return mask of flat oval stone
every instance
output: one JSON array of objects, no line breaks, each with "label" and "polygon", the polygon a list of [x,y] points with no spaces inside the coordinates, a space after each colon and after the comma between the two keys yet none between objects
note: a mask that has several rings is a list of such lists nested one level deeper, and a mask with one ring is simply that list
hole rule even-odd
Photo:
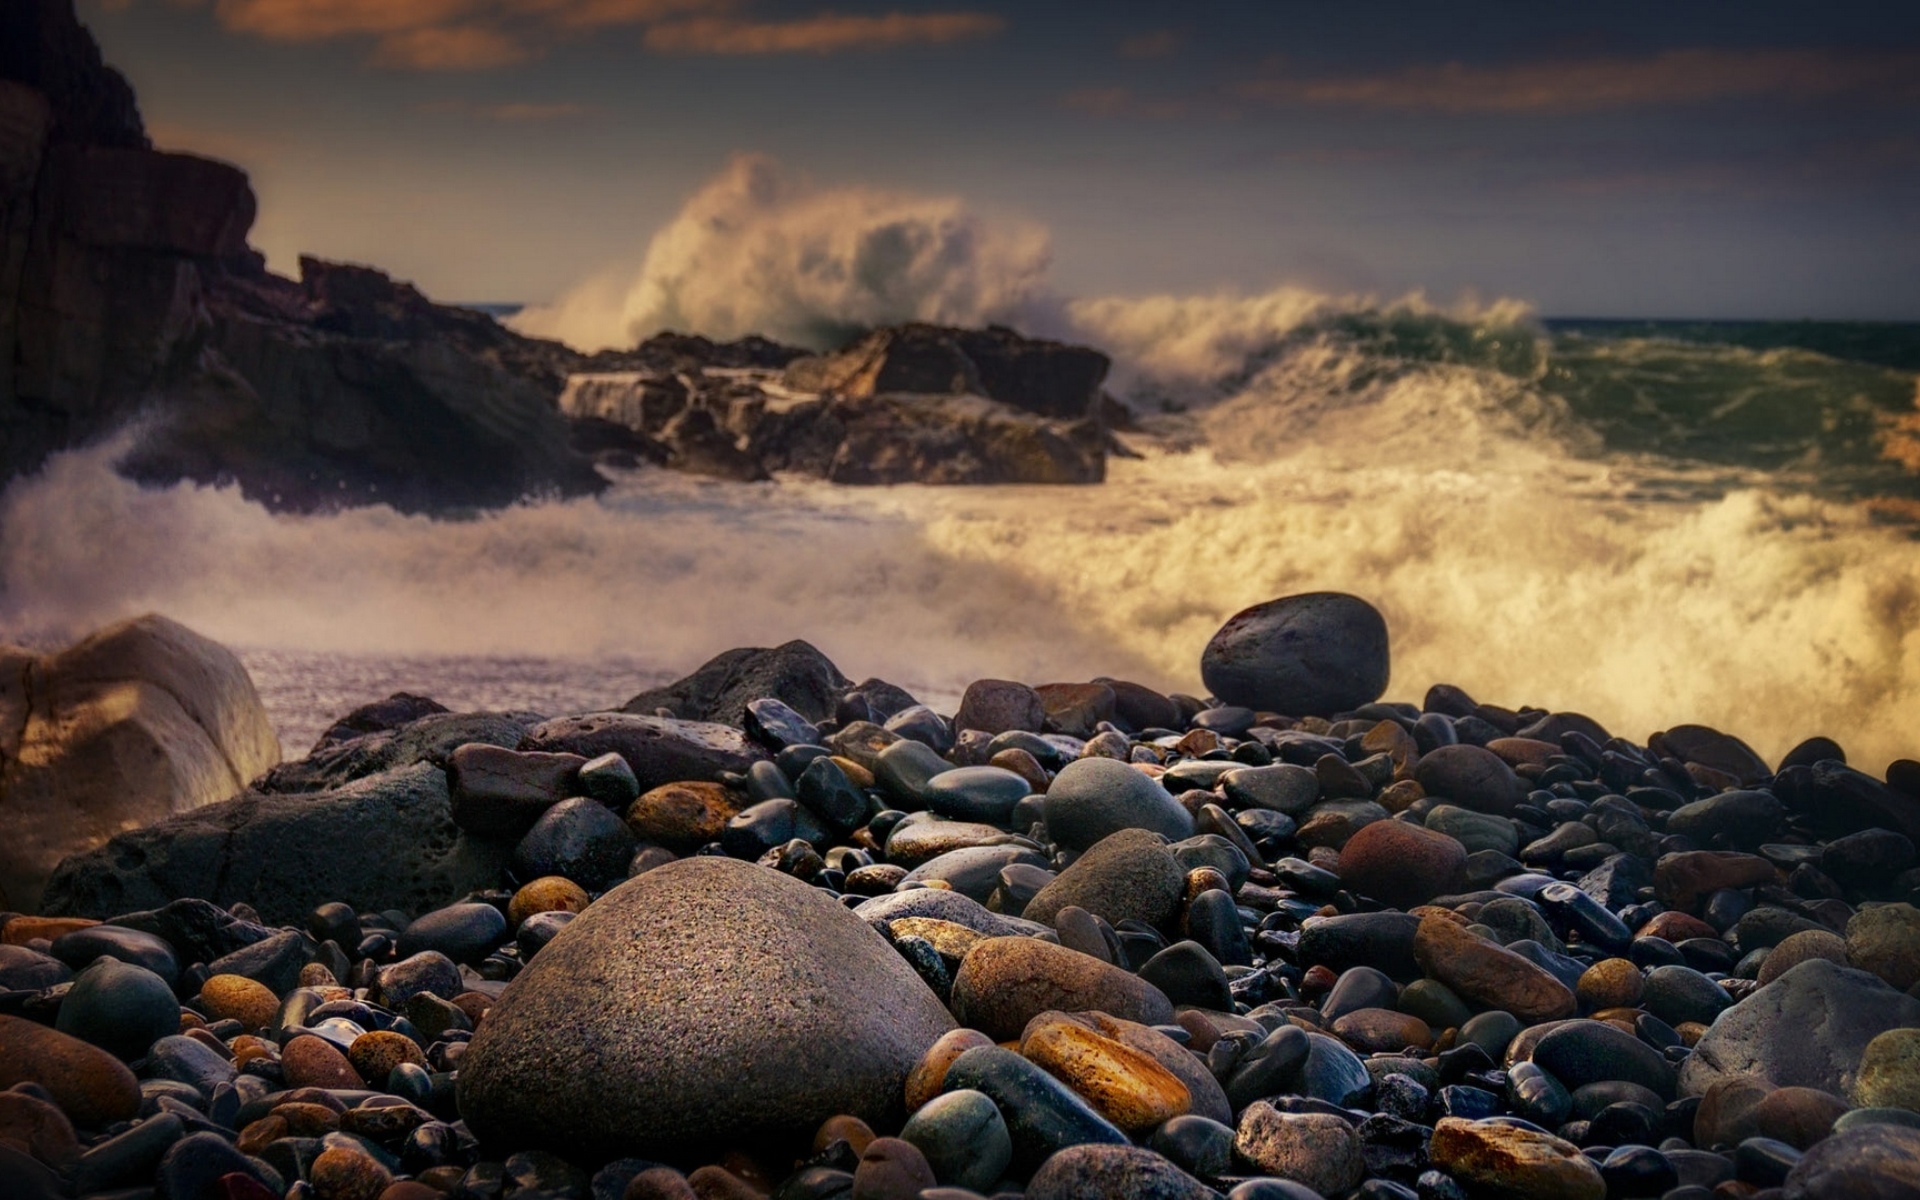
[{"label": "flat oval stone", "polygon": [[71,931],[54,940],[48,952],[78,972],[102,956],[109,956],[127,964],[146,968],[172,985],[178,976],[180,964],[172,945],[153,933],[107,924],[102,924]]},{"label": "flat oval stone", "polygon": [[476,965],[504,940],[508,932],[506,917],[491,903],[459,903],[429,912],[410,922],[397,940],[396,952],[403,957],[430,950],[441,952],[455,961]]},{"label": "flat oval stone", "polygon": [[1430,915],[1420,921],[1413,951],[1423,970],[1467,1001],[1502,1009],[1527,1022],[1549,1021],[1572,1015],[1577,1009],[1577,1000],[1572,990],[1552,975],[1521,956],[1473,935],[1444,917]]},{"label": "flat oval stone", "polygon": [[1031,1168],[1066,1147],[1095,1143],[1128,1145],[1128,1137],[1060,1081],[1012,1051],[999,1046],[983,1046],[964,1051],[950,1064],[945,1077],[948,1090],[972,1089],[986,1094],[1001,1112],[1009,1130],[1016,1165]]},{"label": "flat oval stone", "polygon": [[1409,908],[1457,890],[1462,880],[1468,852],[1455,838],[1403,821],[1379,821],[1361,828],[1341,849],[1339,874],[1343,883],[1358,894],[1368,896],[1394,907]]},{"label": "flat oval stone", "polygon": [[139,1084],[127,1067],[108,1053],[81,1040],[20,1018],[0,1015],[0,1089],[29,1081],[44,1087],[64,1113],[78,1126],[90,1127],[133,1118],[141,1103]]},{"label": "flat oval stone", "polygon": [[599,802],[582,796],[560,802],[545,812],[516,846],[513,859],[514,872],[523,880],[552,875],[565,876],[590,892],[598,892],[624,879],[638,843],[626,823]]},{"label": "flat oval stone", "polygon": [[1020,1054],[1067,1084],[1106,1118],[1122,1129],[1138,1135],[1190,1110],[1193,1102],[1188,1087],[1154,1058],[1106,1036],[1061,1013],[1043,1013],[1028,1024],[1020,1040]]},{"label": "flat oval stone", "polygon": [[[724,785],[712,782],[690,781],[664,784],[637,797],[626,810],[626,824],[638,840],[660,844],[679,854],[690,853],[703,845],[720,840],[729,822],[741,812],[732,792]],[[778,773],[771,763],[755,763],[752,771]],[[771,798],[791,800],[791,794]]]},{"label": "flat oval stone", "polygon": [[973,821],[1005,826],[1008,822],[1014,806],[1033,790],[1029,781],[1012,771],[990,765],[955,768],[937,774],[926,781],[921,794],[928,808],[940,815],[954,820]]},{"label": "flat oval stone", "polygon": [[1490,1121],[1472,1121],[1445,1117],[1437,1123],[1427,1151],[1433,1164],[1466,1185],[1472,1194],[1496,1200],[1605,1200],[1608,1188],[1598,1166],[1569,1142],[1545,1133]]},{"label": "flat oval stone", "polygon": [[1345,1118],[1322,1113],[1284,1113],[1264,1100],[1251,1104],[1241,1116],[1235,1138],[1235,1153],[1262,1173],[1303,1184],[1324,1195],[1338,1195],[1358,1184],[1367,1172],[1359,1136]]},{"label": "flat oval stone", "polygon": [[1606,1081],[1627,1081],[1650,1089],[1665,1099],[1673,1097],[1675,1086],[1674,1068],[1660,1053],[1635,1036],[1604,1022],[1584,1020],[1564,1023],[1543,1037],[1534,1047],[1532,1061],[1548,1071],[1568,1087],[1576,1090],[1586,1085]]},{"label": "flat oval stone", "polygon": [[954,979],[953,1012],[960,1022],[1002,1040],[1018,1037],[1032,1018],[1050,1010],[1071,1012],[1095,1010],[1148,1025],[1172,1023],[1173,1006],[1163,992],[1126,971],[1075,951],[1030,937],[994,937],[977,944],[967,955]]},{"label": "flat oval stone", "polygon": [[898,1118],[906,1076],[929,1046],[955,1021],[913,970],[865,922],[822,892],[783,875],[726,858],[692,858],[669,863],[615,888],[572,922],[508,986],[461,1058],[457,1087],[461,1113],[481,1139],[503,1145],[544,1146],[575,1155],[665,1152],[811,1130],[833,1114],[853,1114],[885,1128]]},{"label": "flat oval stone", "polygon": [[1414,778],[1429,796],[1440,797],[1462,807],[1493,816],[1508,816],[1526,798],[1526,787],[1507,764],[1491,751],[1479,746],[1461,744],[1439,747],[1421,757],[1414,770]]}]

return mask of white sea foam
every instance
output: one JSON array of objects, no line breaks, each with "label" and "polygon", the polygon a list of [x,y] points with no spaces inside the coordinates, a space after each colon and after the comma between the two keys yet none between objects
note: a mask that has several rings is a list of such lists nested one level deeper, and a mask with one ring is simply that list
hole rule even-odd
[{"label": "white sea foam", "polygon": [[[1391,697],[1417,700],[1432,682],[1456,682],[1487,702],[1582,710],[1628,738],[1693,720],[1735,732],[1772,757],[1811,733],[1834,735],[1869,770],[1920,749],[1920,542],[1848,506],[1789,493],[1758,472],[1703,472],[1602,454],[1596,437],[1542,386],[1526,312],[1513,304],[1444,311],[1415,298],[1386,305],[1283,288],[1267,295],[1090,300],[1051,311],[1117,356],[1115,384],[1150,405],[1188,405],[1186,448],[1116,462],[1098,488],[839,489],[800,480],[746,486],[640,471],[600,498],[528,505],[456,523],[368,508],[327,516],[272,515],[229,488],[140,489],[111,474],[112,447],[62,456],[0,496],[0,628],[49,638],[153,608],[250,652],[299,742],[360,687],[410,686],[500,705],[611,701],[727,647],[808,638],[855,676],[882,675],[948,704],[969,678],[1076,679],[1104,673],[1197,692],[1200,650],[1227,615],[1275,595],[1330,588],[1357,592],[1384,610],[1394,639]],[[618,341],[656,321],[728,337],[756,329],[776,335],[912,316],[968,322],[1046,300],[1044,256],[946,201],[797,189],[749,161],[701,195],[659,239],[637,286],[627,279],[591,314]],[[917,249],[864,283],[846,270],[888,229]]]}]

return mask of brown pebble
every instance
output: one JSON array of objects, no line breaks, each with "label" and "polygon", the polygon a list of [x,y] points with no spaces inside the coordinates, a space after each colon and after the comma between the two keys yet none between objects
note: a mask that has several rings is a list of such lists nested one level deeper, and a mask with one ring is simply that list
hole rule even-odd
[{"label": "brown pebble", "polygon": [[856,1157],[864,1153],[867,1147],[877,1136],[865,1121],[855,1116],[842,1114],[829,1118],[821,1126],[814,1136],[813,1149],[816,1154],[824,1150],[835,1141],[846,1141]]},{"label": "brown pebble", "polygon": [[273,991],[257,981],[239,975],[223,974],[212,976],[202,985],[198,1007],[214,1020],[238,1020],[246,1030],[256,1030],[271,1025],[278,1012],[281,1000]]},{"label": "brown pebble", "polygon": [[905,1086],[905,1108],[911,1114],[944,1090],[944,1080],[949,1067],[964,1051],[977,1047],[994,1045],[993,1039],[976,1030],[962,1028],[950,1031],[935,1041],[908,1075]]},{"label": "brown pebble", "polygon": [[1839,1097],[1818,1089],[1798,1086],[1781,1087],[1763,1097],[1750,1113],[1758,1135],[1782,1141],[1804,1152],[1831,1134],[1833,1123],[1848,1111],[1849,1105]]},{"label": "brown pebble", "polygon": [[283,1049],[281,1058],[283,1073],[290,1088],[308,1087],[328,1089],[360,1089],[365,1087],[365,1081],[355,1070],[345,1055],[329,1042],[310,1034],[295,1036]]},{"label": "brown pebble", "polygon": [[455,1192],[463,1182],[468,1168],[456,1165],[444,1165],[423,1170],[416,1176],[416,1180],[444,1195]]},{"label": "brown pebble", "polygon": [[337,986],[339,982],[328,967],[322,963],[315,962],[303,966],[298,978],[298,986],[305,988],[316,988]]},{"label": "brown pebble", "polygon": [[54,940],[67,933],[100,924],[97,920],[78,918],[65,918],[26,916],[17,916],[7,921],[4,926],[0,926],[0,944],[23,946],[32,941],[40,939]]},{"label": "brown pebble", "polygon": [[242,1153],[257,1158],[272,1142],[291,1135],[289,1122],[276,1112],[251,1122],[240,1131],[235,1144]]},{"label": "brown pebble", "polygon": [[257,1060],[274,1061],[277,1057],[277,1051],[273,1044],[259,1037],[252,1035],[244,1034],[235,1038],[228,1048],[237,1066],[244,1067],[247,1063]]},{"label": "brown pebble", "polygon": [[299,1137],[319,1137],[340,1129],[341,1114],[326,1106],[313,1103],[282,1103],[275,1106],[269,1116],[278,1117],[286,1123],[289,1135]]},{"label": "brown pebble", "polygon": [[90,1127],[133,1118],[139,1110],[141,1098],[138,1080],[122,1062],[95,1046],[24,1018],[0,1015],[0,1089],[26,1082],[40,1084],[74,1125]]},{"label": "brown pebble", "polygon": [[73,1125],[59,1107],[36,1096],[12,1090],[0,1093],[0,1142],[12,1142],[41,1162],[56,1169],[64,1167],[79,1156],[80,1148]]},{"label": "brown pebble", "polygon": [[722,1167],[709,1165],[698,1168],[687,1176],[687,1182],[698,1200],[762,1200],[767,1193],[754,1188],[734,1174]]},{"label": "brown pebble", "polygon": [[1365,1008],[1346,1013],[1334,1021],[1331,1027],[1333,1034],[1364,1055],[1380,1052],[1398,1051],[1410,1047],[1424,1050],[1432,1045],[1434,1034],[1429,1025],[1418,1017],[1383,1008]]},{"label": "brown pebble", "polygon": [[916,1200],[922,1190],[938,1186],[938,1182],[922,1151],[911,1143],[895,1138],[877,1138],[865,1150],[855,1171],[850,1200]]},{"label": "brown pebble", "polygon": [[318,1200],[377,1200],[393,1181],[389,1172],[368,1154],[336,1145],[323,1150],[313,1161],[308,1172],[308,1179]]},{"label": "brown pebble", "polygon": [[230,1049],[226,1043],[205,1027],[186,1030],[183,1035],[225,1057],[230,1056]]},{"label": "brown pebble", "polygon": [[668,1167],[654,1167],[642,1172],[630,1180],[623,1194],[623,1200],[697,1200],[697,1194],[684,1175]]},{"label": "brown pebble", "polygon": [[1637,965],[1625,958],[1607,958],[1590,967],[1579,977],[1576,993],[1581,1002],[1592,1009],[1631,1007],[1639,1002],[1644,988],[1644,975]]},{"label": "brown pebble", "polygon": [[349,1063],[362,1079],[383,1087],[390,1072],[399,1065],[408,1064],[426,1067],[427,1061],[419,1046],[406,1035],[392,1031],[371,1031],[361,1035],[354,1040],[348,1051]]},{"label": "brown pebble", "polygon": [[1030,752],[1016,747],[1011,747],[995,753],[989,760],[988,765],[1011,771],[1024,779],[1033,793],[1044,793],[1050,783],[1046,770]]},{"label": "brown pebble", "polygon": [[589,896],[578,884],[561,876],[545,876],[531,881],[516,891],[509,904],[507,917],[510,928],[516,929],[529,917],[540,913],[553,911],[575,913],[583,911],[589,903]]},{"label": "brown pebble", "polygon": [[477,1028],[481,1019],[494,1004],[494,998],[484,993],[470,991],[454,996],[450,1002],[455,1007],[461,1010]]},{"label": "brown pebble", "polygon": [[392,1183],[380,1195],[379,1200],[439,1200],[444,1192],[422,1182],[411,1180]]}]

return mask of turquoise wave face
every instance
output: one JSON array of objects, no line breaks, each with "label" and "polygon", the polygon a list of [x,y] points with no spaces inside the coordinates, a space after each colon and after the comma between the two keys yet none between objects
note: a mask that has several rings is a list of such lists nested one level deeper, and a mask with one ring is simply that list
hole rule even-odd
[{"label": "turquoise wave face", "polygon": [[1796,323],[1570,322],[1550,325],[1547,365],[1538,385],[1565,400],[1571,413],[1601,436],[1607,451],[1773,473],[1792,483],[1839,497],[1920,496],[1920,477],[1886,454],[1894,424],[1916,412],[1916,368],[1907,363],[1920,363],[1920,326]]}]

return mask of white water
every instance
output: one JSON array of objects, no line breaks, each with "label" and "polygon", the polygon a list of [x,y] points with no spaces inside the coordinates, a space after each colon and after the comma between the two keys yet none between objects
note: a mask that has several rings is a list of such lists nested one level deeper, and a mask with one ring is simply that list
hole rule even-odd
[{"label": "white water", "polygon": [[[454,705],[555,710],[613,704],[728,647],[809,639],[856,678],[877,674],[948,705],[969,679],[996,675],[1039,683],[1107,674],[1197,692],[1199,654],[1216,627],[1240,607],[1290,592],[1339,588],[1367,597],[1385,612],[1394,641],[1391,698],[1418,700],[1431,683],[1456,682],[1484,701],[1583,711],[1635,741],[1672,724],[1700,721],[1743,736],[1770,758],[1815,732],[1836,737],[1867,770],[1920,752],[1920,542],[1852,508],[1785,493],[1761,475],[1706,477],[1599,455],[1593,435],[1524,378],[1454,364],[1383,362],[1337,339],[1280,340],[1325,313],[1371,311],[1366,303],[1284,288],[1267,295],[1049,301],[1043,243],[972,218],[952,202],[794,186],[750,161],[692,200],[630,282],[607,277],[531,321],[579,340],[671,315],[716,335],[915,318],[976,322],[1021,309],[1065,325],[1116,355],[1115,386],[1130,395],[1202,406],[1143,461],[1117,460],[1100,488],[840,489],[809,481],[730,485],[648,470],[625,477],[603,498],[531,505],[449,523],[372,508],[328,516],[273,515],[231,490],[184,485],[145,492],[111,473],[112,446],[60,457],[0,495],[0,634],[51,642],[140,611],[159,610],[244,651],[296,755],[332,715],[403,687]],[[1492,339],[1525,325],[1511,305],[1458,315]],[[1412,299],[1390,311],[1413,320],[1441,317]],[[889,261],[875,246],[919,248]]]}]

